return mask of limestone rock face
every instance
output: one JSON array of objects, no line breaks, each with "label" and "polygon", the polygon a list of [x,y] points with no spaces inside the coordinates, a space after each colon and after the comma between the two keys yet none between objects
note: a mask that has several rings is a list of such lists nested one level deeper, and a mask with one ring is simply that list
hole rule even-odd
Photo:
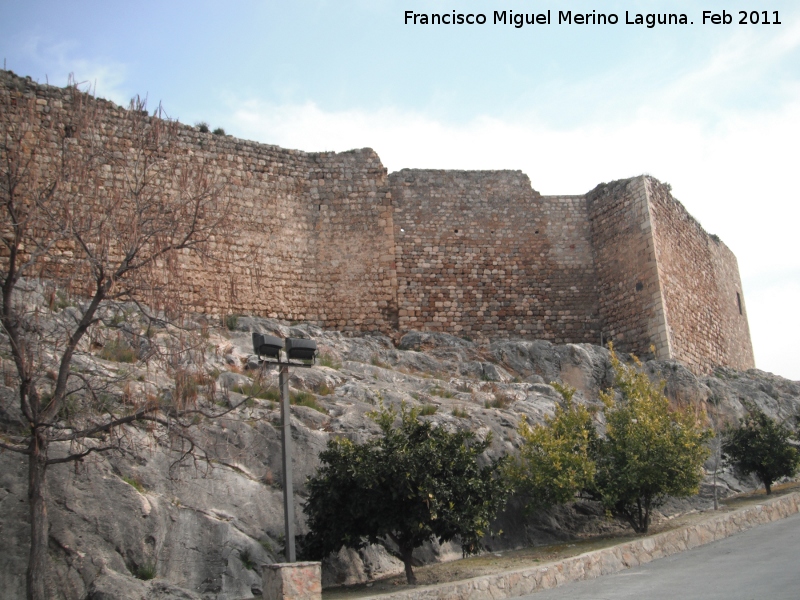
[{"label": "limestone rock face", "polygon": [[[55,598],[73,600],[191,598],[230,600],[262,595],[262,566],[282,561],[283,520],[279,406],[267,397],[256,397],[225,418],[198,424],[199,439],[208,461],[180,462],[178,447],[152,437],[145,427],[126,428],[127,452],[49,468],[48,479],[52,571],[48,582]],[[396,348],[389,337],[378,335],[349,336],[304,325],[292,326],[268,319],[240,317],[234,331],[212,329],[207,340],[210,349],[192,367],[216,375],[214,407],[243,399],[232,392],[257,380],[264,389],[278,390],[276,370],[249,369],[252,331],[316,338],[321,355],[318,367],[291,370],[290,391],[313,401],[291,407],[296,523],[298,534],[307,532],[302,510],[306,480],[319,467],[318,455],[334,435],[362,442],[380,431],[367,414],[379,406],[428,405],[437,409],[426,418],[447,429],[470,428],[480,437],[493,434],[486,461],[515,451],[520,441],[517,431],[522,415],[535,424],[552,414],[559,395],[548,383],[557,380],[577,388],[577,401],[599,407],[598,392],[613,383],[608,350],[587,344],[554,345],[543,341],[505,340],[481,344],[444,334],[408,332]],[[668,396],[676,403],[690,403],[720,423],[742,416],[748,401],[778,419],[800,412],[800,384],[755,370],[741,372],[720,368],[712,377],[696,377],[678,362],[664,361],[644,365],[654,379],[664,379]],[[24,597],[24,579],[29,538],[25,459],[7,451],[0,454],[0,588],[8,598]],[[491,551],[567,538],[578,533],[602,533],[621,526],[603,518],[597,507],[581,501],[523,520],[521,502],[513,499],[494,527],[507,533],[484,540]],[[370,546],[359,551],[345,549],[323,562],[323,585],[357,582],[403,571],[402,562],[381,547]],[[459,545],[433,543],[415,552],[417,563],[460,558]],[[0,420],[5,424],[18,419],[14,389],[0,385]],[[706,484],[697,498],[667,504],[661,512],[678,512],[710,505],[712,489]],[[164,372],[143,372],[140,388],[169,392],[172,384]],[[722,495],[753,486],[726,472],[721,475]],[[116,374],[123,366],[105,361],[103,367]]]}]

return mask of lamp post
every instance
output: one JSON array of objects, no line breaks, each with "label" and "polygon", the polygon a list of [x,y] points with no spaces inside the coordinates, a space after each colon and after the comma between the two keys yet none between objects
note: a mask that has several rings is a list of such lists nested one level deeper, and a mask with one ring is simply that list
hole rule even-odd
[{"label": "lamp post", "polygon": [[292,463],[292,446],[290,422],[289,366],[308,368],[314,366],[316,354],[316,342],[308,339],[288,338],[285,341],[278,337],[254,332],[252,336],[254,352],[264,364],[273,364],[279,366],[279,383],[281,402],[282,458],[285,538],[285,562],[292,563],[296,561],[295,544]]}]

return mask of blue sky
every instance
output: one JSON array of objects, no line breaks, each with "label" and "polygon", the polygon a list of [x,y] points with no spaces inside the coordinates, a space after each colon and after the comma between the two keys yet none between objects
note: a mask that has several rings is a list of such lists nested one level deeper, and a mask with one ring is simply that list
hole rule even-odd
[{"label": "blue sky", "polygon": [[[151,106],[160,100],[169,115],[189,124],[203,120],[236,136],[309,151],[374,147],[390,171],[408,167],[479,169],[521,169],[530,176],[534,188],[545,194],[584,193],[600,182],[647,172],[672,185],[674,194],[709,232],[718,234],[738,257],[758,367],[800,381],[800,205],[795,177],[800,156],[800,5],[782,0],[746,2],[526,0],[488,1],[299,0],[213,2],[209,0],[150,2],[0,0],[0,56],[9,70],[62,86],[70,73],[95,86],[97,94],[124,104],[135,94],[148,95]],[[486,25],[405,25],[406,12],[486,14]],[[551,25],[492,25],[494,10],[539,14],[551,10]],[[636,13],[685,13],[692,25],[625,25],[626,11],[633,20]],[[558,12],[618,14],[618,25],[558,25]],[[781,25],[739,25],[740,11],[756,8],[774,22],[776,10]],[[731,25],[702,24],[703,9],[721,14],[723,9],[733,17]]]}]

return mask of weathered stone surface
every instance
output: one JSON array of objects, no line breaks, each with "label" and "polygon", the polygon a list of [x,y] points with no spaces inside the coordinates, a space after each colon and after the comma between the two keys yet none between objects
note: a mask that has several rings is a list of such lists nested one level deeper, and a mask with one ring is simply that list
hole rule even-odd
[{"label": "weathered stone surface", "polygon": [[[142,587],[134,575],[153,565],[158,580],[209,600],[250,598],[262,592],[261,566],[282,560],[280,539],[283,531],[279,414],[277,403],[254,397],[232,416],[201,426],[199,439],[211,462],[176,465],[177,453],[136,426],[123,431],[131,446],[129,453],[48,470],[54,587],[64,600],[83,600],[94,584],[99,593],[119,578],[129,580],[134,591]],[[240,371],[251,349],[250,327],[283,334],[312,334],[334,366],[292,370],[292,390],[310,393],[320,409],[291,406],[297,531],[306,533],[302,509],[306,478],[316,471],[319,453],[334,435],[362,442],[377,434],[380,428],[366,415],[380,406],[434,406],[435,412],[425,418],[444,428],[470,428],[480,437],[493,435],[485,460],[514,452],[520,443],[517,428],[523,415],[534,424],[551,414],[560,396],[546,381],[558,381],[579,387],[578,402],[597,404],[596,391],[609,383],[608,351],[595,346],[507,340],[485,343],[432,334],[418,337],[422,351],[397,349],[386,335],[353,336],[269,320],[239,318],[236,331],[210,328],[207,349],[190,368],[217,375],[217,396],[204,407],[227,405],[221,390],[253,380]],[[721,369],[712,377],[698,377],[674,361],[649,361],[646,366],[653,376],[666,378],[668,395],[676,402],[688,403],[720,420],[744,414],[743,399],[748,399],[774,417],[784,418],[800,409],[800,384],[754,370],[743,372]],[[602,518],[602,509],[589,502],[577,502],[523,519],[521,502],[514,499],[492,527],[507,533],[484,540],[491,550],[554,542],[577,535],[618,531],[622,525]],[[13,597],[23,597],[28,537],[25,462],[18,455],[0,452],[0,525],[4,551],[0,553],[0,588]],[[324,584],[361,582],[402,571],[401,562],[374,545],[358,552],[346,551],[324,562]],[[158,368],[102,361],[87,348],[76,364],[96,367],[112,377],[134,368],[131,392],[171,395],[175,381]],[[458,545],[429,544],[414,555],[420,563],[458,558]],[[660,507],[665,515],[711,506],[710,481],[707,477],[702,496]],[[0,418],[6,427],[18,420],[14,389],[0,386]],[[503,589],[522,589],[532,577],[552,586],[564,575],[552,570],[503,582]],[[691,544],[725,535],[742,523],[720,523],[717,530],[691,532]],[[723,471],[719,490],[722,496],[754,487]],[[655,552],[629,550],[615,558],[625,564],[652,560]],[[67,310],[49,316],[39,305],[42,327],[53,327]],[[507,381],[485,381],[483,365],[494,365]],[[274,369],[262,374],[261,385],[277,391],[277,375]],[[34,284],[27,300],[34,309],[42,298]],[[573,568],[588,572],[597,567],[586,562]],[[0,335],[0,350],[7,352],[7,340]],[[2,370],[14,368],[0,355]],[[94,583],[107,570],[107,583]],[[464,364],[481,367],[465,374]],[[228,401],[246,399],[231,392]],[[483,593],[493,594],[487,581]]]},{"label": "weathered stone surface", "polygon": [[321,562],[296,562],[294,563],[280,563],[263,566],[263,597],[267,600],[320,600],[322,588],[321,583]]}]

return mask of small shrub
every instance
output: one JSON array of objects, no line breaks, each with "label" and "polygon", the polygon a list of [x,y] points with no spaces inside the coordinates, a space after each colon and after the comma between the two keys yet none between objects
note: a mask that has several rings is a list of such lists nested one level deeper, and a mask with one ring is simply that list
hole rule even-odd
[{"label": "small shrub", "polygon": [[727,463],[735,467],[737,471],[746,475],[754,472],[765,487],[766,494],[771,494],[773,483],[783,477],[793,477],[800,466],[800,454],[791,443],[792,431],[786,424],[774,421],[759,409],[753,407],[743,422],[737,427],[730,426],[724,431],[722,449]]},{"label": "small shrub", "polygon": [[64,291],[57,290],[51,300],[51,310],[57,312],[66,308],[73,305],[73,304],[69,297]]},{"label": "small shrub", "polygon": [[218,127],[214,129],[212,133],[215,135],[223,136],[227,135],[223,127]]},{"label": "small shrub", "polygon": [[508,407],[512,402],[512,398],[506,395],[500,394],[497,394],[493,400],[487,400],[485,403],[485,408],[491,408],[504,409]]},{"label": "small shrub", "polygon": [[197,127],[200,132],[205,133],[209,133],[210,129],[209,128],[209,124],[204,121],[200,121],[195,123],[195,127]]},{"label": "small shrub", "polygon": [[101,359],[117,362],[130,363],[136,362],[137,358],[136,353],[130,345],[124,340],[119,339],[115,340],[110,340],[104,345],[99,354]]},{"label": "small shrub", "polygon": [[383,368],[387,368],[387,365],[376,356],[372,356],[370,361],[371,365],[376,366]]},{"label": "small shrub", "polygon": [[319,388],[317,392],[319,395],[324,396],[330,395],[334,393],[335,389],[336,388],[331,388],[327,386],[328,385],[323,383]]},{"label": "small shrub", "polygon": [[298,392],[290,396],[290,404],[300,406],[304,406],[325,414],[328,412],[323,407],[318,404],[314,395],[307,392]]},{"label": "small shrub", "polygon": [[274,554],[274,548],[270,540],[266,539],[264,539],[259,542],[264,549],[270,554]]},{"label": "small shrub", "polygon": [[422,416],[430,416],[434,414],[438,411],[438,406],[433,404],[426,404],[421,407],[420,414]]},{"label": "small shrub", "polygon": [[208,388],[213,385],[214,381],[211,377],[201,372],[195,372],[184,369],[177,369],[174,374],[175,386],[174,399],[177,407],[182,408],[195,404],[198,398],[200,392],[203,387]]},{"label": "small shrub", "polygon": [[137,578],[144,581],[153,580],[156,576],[156,565],[153,563],[148,563],[135,567],[133,571],[133,575]]},{"label": "small shrub", "polygon": [[238,324],[238,315],[234,314],[230,314],[226,316],[225,322],[227,329],[231,331],[235,330]]},{"label": "small shrub", "polygon": [[253,559],[250,555],[249,550],[245,549],[240,551],[239,556],[241,562],[244,567],[248,570],[255,571],[257,566],[257,565]]}]

